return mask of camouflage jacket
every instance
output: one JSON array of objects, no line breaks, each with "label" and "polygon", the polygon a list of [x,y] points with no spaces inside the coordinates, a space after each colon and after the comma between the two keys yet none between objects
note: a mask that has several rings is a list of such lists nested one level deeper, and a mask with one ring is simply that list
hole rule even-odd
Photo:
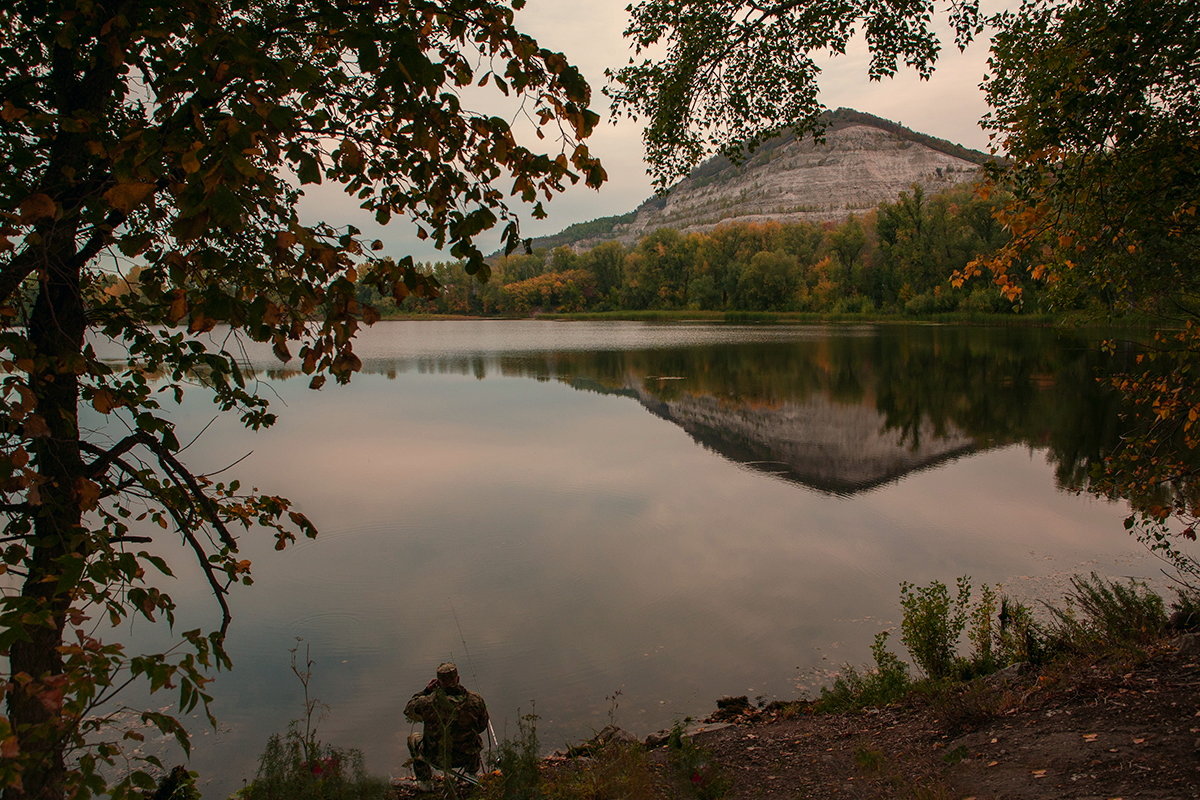
[{"label": "camouflage jacket", "polygon": [[489,716],[482,696],[461,687],[427,690],[414,694],[404,709],[404,714],[408,719],[424,723],[424,746],[429,754],[437,753],[448,738],[451,754],[456,756],[477,755],[482,751],[481,733],[487,729]]}]

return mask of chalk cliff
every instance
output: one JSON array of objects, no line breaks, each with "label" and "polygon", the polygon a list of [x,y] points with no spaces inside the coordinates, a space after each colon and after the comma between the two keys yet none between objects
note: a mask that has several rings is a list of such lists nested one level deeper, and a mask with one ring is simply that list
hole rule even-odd
[{"label": "chalk cliff", "polygon": [[789,132],[766,141],[740,164],[719,156],[704,163],[672,188],[668,195],[651,197],[629,214],[581,223],[551,237],[535,239],[532,246],[550,248],[566,244],[582,250],[613,239],[629,245],[656,229],[671,228],[684,232],[707,231],[723,223],[782,222],[838,222],[853,214],[863,214],[919,184],[930,195],[976,179],[981,165],[991,159],[986,154],[919,133],[876,116],[841,108],[829,114],[823,142],[807,137],[799,139]]}]

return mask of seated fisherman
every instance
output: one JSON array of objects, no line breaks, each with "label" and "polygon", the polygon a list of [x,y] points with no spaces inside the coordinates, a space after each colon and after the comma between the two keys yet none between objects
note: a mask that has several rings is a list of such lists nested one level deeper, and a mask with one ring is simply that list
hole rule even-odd
[{"label": "seated fisherman", "polygon": [[462,769],[474,775],[481,767],[482,733],[488,726],[488,715],[483,697],[460,686],[456,665],[444,662],[437,669],[435,679],[410,699],[404,710],[405,718],[423,723],[423,731],[408,736],[408,745],[412,758],[413,772],[418,782],[418,788],[424,791],[431,790],[432,767],[444,772],[450,769]]}]

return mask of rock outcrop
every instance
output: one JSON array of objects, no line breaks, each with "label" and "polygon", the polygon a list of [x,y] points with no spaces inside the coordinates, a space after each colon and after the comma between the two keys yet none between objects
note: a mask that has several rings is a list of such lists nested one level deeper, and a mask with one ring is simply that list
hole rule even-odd
[{"label": "rock outcrop", "polygon": [[823,143],[792,139],[768,150],[760,151],[745,163],[727,168],[708,179],[690,178],[678,184],[664,200],[656,197],[640,206],[633,221],[614,230],[618,239],[629,243],[656,229],[667,227],[686,232],[709,230],[724,222],[822,222],[843,220],[851,214],[868,211],[918,184],[928,193],[936,193],[976,178],[979,165],[865,123],[830,129]]},{"label": "rock outcrop", "polygon": [[532,242],[534,247],[569,245],[582,250],[613,239],[628,245],[659,228],[670,228],[683,232],[707,231],[723,223],[784,222],[840,222],[852,214],[864,214],[916,185],[933,194],[975,179],[989,155],[922,134],[884,119],[845,108],[830,112],[823,142],[786,133],[766,141],[740,164],[719,156],[709,160],[673,187],[668,195],[649,198],[630,214],[605,218],[572,226],[559,234]]}]

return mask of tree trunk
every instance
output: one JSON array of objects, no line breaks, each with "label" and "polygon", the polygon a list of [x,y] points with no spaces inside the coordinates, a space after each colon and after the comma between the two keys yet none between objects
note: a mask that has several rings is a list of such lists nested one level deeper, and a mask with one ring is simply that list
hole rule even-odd
[{"label": "tree trunk", "polygon": [[38,487],[38,503],[35,508],[29,572],[21,593],[31,612],[27,626],[28,640],[15,642],[10,649],[10,671],[15,681],[7,699],[10,718],[19,741],[23,766],[22,786],[5,790],[4,800],[60,800],[64,796],[66,772],[64,756],[68,727],[76,722],[63,716],[64,666],[60,648],[75,581],[59,581],[68,562],[85,558],[88,548],[77,483],[84,478],[78,422],[79,379],[77,371],[81,367],[85,320],[72,226],[66,225],[45,245],[46,269],[27,333],[35,355],[29,383],[37,399],[36,413],[49,432],[33,439],[34,464],[44,482]]}]

